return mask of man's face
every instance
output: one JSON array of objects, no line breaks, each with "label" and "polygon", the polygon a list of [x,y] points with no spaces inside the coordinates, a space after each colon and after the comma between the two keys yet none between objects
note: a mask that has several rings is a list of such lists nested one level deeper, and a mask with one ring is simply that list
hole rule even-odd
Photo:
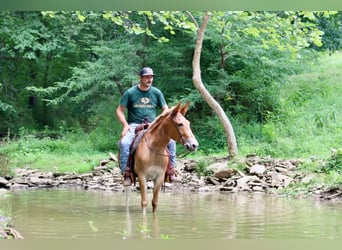
[{"label": "man's face", "polygon": [[142,76],[140,77],[141,81],[141,85],[142,84],[146,87],[148,87],[152,85],[153,80],[154,76],[152,75],[148,75],[146,76]]}]

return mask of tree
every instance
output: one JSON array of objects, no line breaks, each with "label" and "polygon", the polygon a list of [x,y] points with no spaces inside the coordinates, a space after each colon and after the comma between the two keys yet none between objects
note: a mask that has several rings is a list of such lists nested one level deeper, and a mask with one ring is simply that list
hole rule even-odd
[{"label": "tree", "polygon": [[194,53],[192,65],[193,69],[193,82],[195,86],[208,104],[215,112],[219,118],[224,128],[225,133],[227,140],[229,155],[233,157],[238,155],[238,150],[234,131],[232,126],[229,120],[224,111],[215,99],[211,95],[207,90],[202,82],[200,66],[200,60],[203,40],[205,31],[210,18],[210,13],[205,11],[203,18],[202,23],[197,32],[197,38]]},{"label": "tree", "polygon": [[[230,122],[221,106],[211,95],[202,82],[200,67],[200,60],[204,33],[207,27],[211,14],[213,14],[214,20],[214,27],[209,35],[209,40],[219,45],[220,60],[218,62],[218,69],[213,71],[220,73],[222,69],[226,75],[226,65],[233,54],[237,55],[241,58],[254,58],[256,63],[266,64],[272,62],[271,58],[264,57],[263,60],[259,60],[260,51],[265,56],[264,52],[270,50],[289,53],[289,62],[292,58],[296,58],[301,50],[310,46],[310,45],[321,46],[323,32],[317,28],[317,17],[323,13],[303,11],[297,12],[292,11],[284,12],[240,12],[215,12],[213,13],[205,12],[203,17],[201,26],[198,28],[196,45],[193,60],[193,81],[195,86],[201,94],[204,99],[214,111],[220,120],[223,126],[227,140],[229,155],[233,156],[238,154],[237,146],[234,131]],[[252,80],[252,85],[257,89],[259,88],[258,83],[264,85],[259,87],[272,89],[269,83],[273,81],[271,77],[260,75],[265,79]],[[257,90],[258,98],[250,94],[248,99],[255,100],[260,104],[254,106],[264,105],[262,99],[268,99],[267,91],[261,90]],[[323,15],[328,16],[334,13],[324,12]],[[268,111],[263,108],[258,109],[262,112]],[[243,86],[243,89],[250,89]],[[274,51],[272,56],[276,56]],[[253,102],[249,101],[253,107]],[[245,82],[241,85],[247,85]]]}]

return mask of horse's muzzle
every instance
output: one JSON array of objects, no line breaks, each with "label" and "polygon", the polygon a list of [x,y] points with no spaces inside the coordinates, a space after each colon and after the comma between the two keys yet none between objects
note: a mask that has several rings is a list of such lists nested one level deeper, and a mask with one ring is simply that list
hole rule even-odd
[{"label": "horse's muzzle", "polygon": [[199,145],[196,139],[190,139],[192,140],[188,140],[184,142],[183,146],[188,150],[192,152],[196,151],[197,150]]}]

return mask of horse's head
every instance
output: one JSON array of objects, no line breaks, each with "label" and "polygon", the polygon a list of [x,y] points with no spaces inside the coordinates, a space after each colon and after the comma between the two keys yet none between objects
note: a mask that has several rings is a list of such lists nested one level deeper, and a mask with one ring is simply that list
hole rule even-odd
[{"label": "horse's head", "polygon": [[187,150],[192,151],[196,151],[199,145],[190,127],[190,123],[185,117],[185,115],[188,109],[190,102],[189,104],[189,100],[183,107],[180,102],[176,107],[173,108],[170,115],[171,119],[173,122],[175,130],[174,129],[175,132],[173,136],[173,139],[184,146]]}]

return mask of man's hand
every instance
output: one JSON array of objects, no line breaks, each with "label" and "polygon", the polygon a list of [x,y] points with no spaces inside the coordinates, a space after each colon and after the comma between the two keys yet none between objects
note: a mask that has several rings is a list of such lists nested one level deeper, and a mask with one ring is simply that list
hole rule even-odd
[{"label": "man's hand", "polygon": [[120,136],[120,139],[125,136],[128,131],[130,131],[130,126],[126,125],[128,126],[124,126]]}]

